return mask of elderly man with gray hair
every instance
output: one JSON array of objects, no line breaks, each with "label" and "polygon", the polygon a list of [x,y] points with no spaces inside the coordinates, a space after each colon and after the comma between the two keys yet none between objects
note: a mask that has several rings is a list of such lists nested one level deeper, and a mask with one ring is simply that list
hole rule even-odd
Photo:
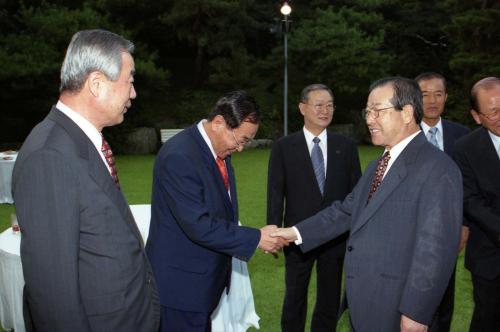
[{"label": "elderly man with gray hair", "polygon": [[159,301],[156,287],[141,237],[120,186],[112,152],[101,133],[103,128],[121,123],[136,94],[133,83],[135,68],[132,56],[134,45],[122,37],[104,30],[87,30],[76,33],[71,40],[61,71],[60,99],[44,120],[33,129],[22,146],[13,172],[13,193],[22,234],[21,256],[26,284],[24,292],[25,320],[28,331],[157,331],[159,326]]}]

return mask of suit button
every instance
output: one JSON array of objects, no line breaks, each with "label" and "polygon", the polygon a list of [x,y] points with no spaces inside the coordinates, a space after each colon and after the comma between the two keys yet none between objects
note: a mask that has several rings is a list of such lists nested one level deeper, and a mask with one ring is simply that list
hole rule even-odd
[{"label": "suit button", "polygon": [[347,251],[351,252],[354,248],[352,246],[348,246],[347,249]]}]

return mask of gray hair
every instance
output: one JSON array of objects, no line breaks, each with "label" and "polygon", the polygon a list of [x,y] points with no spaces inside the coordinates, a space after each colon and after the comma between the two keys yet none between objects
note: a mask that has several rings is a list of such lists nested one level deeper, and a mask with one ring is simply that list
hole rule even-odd
[{"label": "gray hair", "polygon": [[116,81],[119,77],[122,64],[122,53],[125,52],[132,54],[134,49],[133,43],[114,33],[104,30],[96,29],[94,30],[83,30],[74,34],[68,47],[64,61],[62,65],[60,78],[61,78],[60,92],[65,91],[70,91],[75,92],[80,91],[89,74],[95,71],[102,72],[109,80]]},{"label": "gray hair", "polygon": [[333,93],[331,89],[327,86],[323,84],[315,83],[317,84],[312,84],[307,86],[302,90],[301,95],[301,102],[306,103],[308,100],[310,92],[319,90],[323,90],[328,92],[332,98],[332,101],[334,98]]}]

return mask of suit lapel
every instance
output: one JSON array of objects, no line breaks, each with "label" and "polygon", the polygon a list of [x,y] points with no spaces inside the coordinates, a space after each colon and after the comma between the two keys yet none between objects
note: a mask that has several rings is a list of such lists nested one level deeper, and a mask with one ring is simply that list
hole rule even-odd
[{"label": "suit lapel", "polygon": [[443,133],[443,138],[444,152],[445,152],[449,155],[453,154],[452,153],[453,147],[455,140],[452,134],[452,129],[447,121],[443,119],[442,121]]},{"label": "suit lapel", "polygon": [[[481,165],[478,167],[484,168],[485,171],[484,174],[489,174],[493,173],[489,170],[496,170],[500,169],[500,160],[498,156],[497,152],[489,134],[487,129],[481,128],[478,145],[480,147],[484,147],[484,149],[476,149],[476,165]],[[500,191],[500,181],[498,177],[494,179],[490,179],[496,186]]]},{"label": "suit lapel", "polygon": [[352,225],[351,235],[361,228],[385,202],[393,191],[404,181],[408,173],[407,165],[413,163],[417,154],[417,152],[423,144],[427,142],[425,135],[421,132],[408,144],[395,161],[385,176],[380,186],[368,204],[366,204],[368,193],[374,176],[376,164],[372,166],[370,171],[373,173],[370,177],[370,181],[365,184],[367,188],[364,188],[363,194],[359,203],[359,216],[356,220],[356,223]]},{"label": "suit lapel", "polygon": [[[190,134],[194,139],[198,146],[201,155],[203,159],[208,172],[214,180],[220,193],[221,197],[223,197],[224,204],[229,213],[234,217],[233,205],[224,184],[223,180],[221,176],[217,165],[212,153],[210,149],[198,130],[197,125],[193,125],[192,127],[188,128]],[[226,160],[226,167],[228,171],[228,175],[229,177],[231,194],[236,193],[236,190],[234,176],[232,170],[230,171],[231,166],[229,157],[229,162]],[[236,195],[235,197],[232,199],[236,199]]]},{"label": "suit lapel", "polygon": [[117,187],[93,144],[83,131],[70,119],[65,115],[54,107],[49,115],[49,117],[63,127],[76,144],[79,156],[87,162],[89,175],[110,199],[116,207],[142,245],[143,241],[127,202],[121,191]]}]

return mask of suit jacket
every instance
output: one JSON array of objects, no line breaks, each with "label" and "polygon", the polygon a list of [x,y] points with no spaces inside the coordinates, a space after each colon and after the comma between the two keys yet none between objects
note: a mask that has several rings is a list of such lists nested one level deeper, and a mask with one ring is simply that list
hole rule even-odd
[{"label": "suit jacket", "polygon": [[421,132],[407,145],[386,174],[382,183],[367,205],[367,198],[375,173],[377,160],[370,164],[351,194],[342,202],[337,201],[316,215],[296,225],[303,239],[302,250],[307,251],[350,229],[344,266],[346,295],[353,326],[356,331],[399,331],[401,313],[425,325],[430,325],[452,273],[457,255],[462,221],[462,189],[460,172],[454,162],[427,141]]},{"label": "suit jacket", "polygon": [[156,287],[139,231],[123,194],[116,186],[97,150],[85,133],[70,119],[54,107],[46,118],[33,129],[21,148],[13,172],[13,190],[18,220],[22,231],[21,256],[25,281],[25,294],[34,329],[40,331],[156,331],[159,325],[159,302]]},{"label": "suit jacket", "polygon": [[153,181],[151,226],[146,247],[159,287],[161,304],[174,309],[195,312],[212,312],[218,304],[224,287],[229,285],[229,279],[231,271],[231,255],[247,261],[252,256],[260,240],[260,230],[238,226],[238,209],[235,179],[230,157],[226,158],[230,186],[231,198],[227,192],[211,151],[195,125],[178,134],[161,147],[155,162]]},{"label": "suit jacket", "polygon": [[442,120],[443,134],[444,150],[449,156],[453,156],[453,152],[455,143],[458,139],[470,132],[469,128],[457,123],[443,119]]},{"label": "suit jacket", "polygon": [[464,213],[469,223],[470,233],[466,248],[465,265],[472,273],[487,279],[494,279],[500,276],[500,178],[498,174],[500,167],[500,160],[486,128],[479,128],[457,142],[455,148],[455,160],[462,172],[464,191]]},{"label": "suit jacket", "polygon": [[[269,161],[268,176],[268,191],[267,224],[289,227],[315,214],[328,206],[335,200],[343,200],[354,187],[361,175],[361,171],[357,149],[355,143],[348,138],[328,131],[327,136],[327,166],[324,192],[323,196],[319,190],[306,140],[302,130],[291,135],[283,137],[276,141],[272,148]],[[338,247],[338,255],[342,258],[345,252],[344,242],[347,236],[330,241],[329,245]]]}]

